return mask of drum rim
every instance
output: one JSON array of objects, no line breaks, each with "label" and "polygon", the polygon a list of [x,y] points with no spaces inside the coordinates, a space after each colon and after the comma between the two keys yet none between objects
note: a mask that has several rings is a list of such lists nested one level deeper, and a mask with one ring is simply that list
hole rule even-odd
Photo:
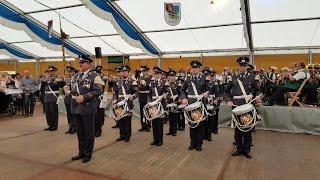
[{"label": "drum rim", "polygon": [[187,111],[190,111],[195,109],[200,108],[202,107],[203,103],[199,101],[198,101],[196,102],[195,102],[185,107],[186,112]]}]

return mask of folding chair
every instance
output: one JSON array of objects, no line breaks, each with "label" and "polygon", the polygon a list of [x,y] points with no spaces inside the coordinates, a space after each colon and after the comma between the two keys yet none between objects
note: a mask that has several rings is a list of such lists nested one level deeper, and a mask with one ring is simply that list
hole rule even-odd
[{"label": "folding chair", "polygon": [[305,85],[308,81],[310,79],[305,79],[299,88],[297,92],[288,92],[289,97],[288,100],[289,101],[288,104],[289,107],[292,107],[293,103],[296,102],[298,103],[301,108],[304,104],[303,103],[299,101],[299,96]]}]

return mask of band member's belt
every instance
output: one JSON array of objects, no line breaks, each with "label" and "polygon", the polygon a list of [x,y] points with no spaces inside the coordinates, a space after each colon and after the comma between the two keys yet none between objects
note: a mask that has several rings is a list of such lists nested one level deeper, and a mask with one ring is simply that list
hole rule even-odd
[{"label": "band member's belt", "polygon": [[151,91],[138,91],[141,93],[149,93]]},{"label": "band member's belt", "polygon": [[233,99],[241,99],[250,98],[250,100],[253,96],[251,93],[250,95],[244,96],[245,95],[239,96],[234,96]]},{"label": "band member's belt", "polygon": [[60,92],[58,91],[45,91],[45,94],[55,94],[53,93],[57,94]]},{"label": "band member's belt", "polygon": [[197,99],[199,97],[196,95],[188,95],[188,98],[192,98]]}]

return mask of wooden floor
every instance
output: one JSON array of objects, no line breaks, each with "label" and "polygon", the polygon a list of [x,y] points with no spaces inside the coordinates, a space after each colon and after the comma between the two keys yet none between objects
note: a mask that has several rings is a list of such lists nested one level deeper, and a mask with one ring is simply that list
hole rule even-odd
[{"label": "wooden floor", "polygon": [[[253,159],[249,160],[243,157],[231,157],[230,155],[233,150],[233,130],[228,128],[221,128],[218,135],[214,136],[212,143],[204,142],[204,150],[200,152],[187,150],[189,140],[188,131],[178,133],[176,137],[164,136],[164,145],[158,148],[149,145],[152,140],[152,133],[137,132],[139,124],[137,120],[133,120],[133,133],[131,142],[114,142],[118,135],[118,129],[110,129],[114,122],[108,119],[103,129],[103,137],[96,138],[93,158],[91,162],[84,164],[79,161],[73,162],[69,159],[78,153],[76,135],[64,135],[67,128],[65,115],[61,114],[59,120],[59,129],[55,132],[44,132],[43,130],[46,126],[44,115],[38,106],[34,117],[26,118],[19,116],[12,118],[2,115],[0,117],[0,179],[69,179],[147,179],[195,179],[199,180],[226,179],[233,179],[237,180],[248,179],[256,180],[267,179],[292,180],[299,179],[317,179],[320,175],[319,167],[320,161],[320,137],[314,136],[263,131],[257,131],[254,135]],[[169,125],[165,125],[166,133]]]}]

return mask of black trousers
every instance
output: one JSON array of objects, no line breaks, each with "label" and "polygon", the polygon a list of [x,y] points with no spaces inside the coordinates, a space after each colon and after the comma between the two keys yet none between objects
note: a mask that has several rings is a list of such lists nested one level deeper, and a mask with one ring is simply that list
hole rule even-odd
[{"label": "black trousers", "polygon": [[179,129],[185,129],[185,118],[183,112],[179,112],[178,115],[179,113],[178,117],[179,117],[177,124]]},{"label": "black trousers", "polygon": [[71,104],[69,104],[65,103],[66,110],[67,114],[67,118],[69,127],[69,130],[75,130],[75,123],[73,118],[73,114],[71,112]]},{"label": "black trousers", "polygon": [[29,94],[31,95],[25,95],[24,98],[24,106],[25,114],[29,115],[34,113],[35,99],[35,94],[31,93]]},{"label": "black trousers", "polygon": [[152,122],[153,138],[154,142],[157,143],[162,143],[163,141],[163,118],[156,118],[158,119],[154,119]]},{"label": "black trousers", "polygon": [[217,109],[215,114],[213,116],[212,131],[213,132],[218,132],[218,121],[219,113],[219,109]]},{"label": "black trousers", "polygon": [[79,155],[83,155],[87,157],[91,157],[93,152],[95,135],[94,134],[94,128],[95,124],[94,115],[85,115],[73,114],[74,119],[77,132],[78,141]]},{"label": "black trousers", "polygon": [[58,104],[57,106],[56,102],[45,102],[44,104],[46,117],[47,123],[49,127],[56,128],[58,127]]},{"label": "black trousers", "polygon": [[143,112],[143,108],[147,103],[148,102],[139,101],[140,107],[140,119],[141,127],[144,129],[150,128],[151,126],[150,122],[147,120],[146,120]]},{"label": "black trousers", "polygon": [[201,147],[203,143],[204,131],[204,125],[205,121],[203,121],[199,123],[199,125],[195,128],[190,128],[190,133],[191,145],[196,147],[199,146]]},{"label": "black trousers", "polygon": [[179,116],[181,114],[173,112],[169,112],[169,132],[175,134],[177,133],[178,124]]},{"label": "black trousers", "polygon": [[236,142],[237,148],[237,150],[242,152],[249,153],[250,153],[252,141],[252,131],[246,132],[244,132],[240,131],[236,126],[235,131],[234,137]]},{"label": "black trousers", "polygon": [[212,135],[211,135],[213,131],[213,128],[212,130],[213,126],[214,116],[210,116],[210,114],[207,119],[207,120],[204,121],[204,139],[207,139],[212,137]]},{"label": "black trousers", "polygon": [[100,133],[101,135],[102,131],[102,126],[104,125],[105,117],[105,109],[101,108],[98,107],[97,110],[97,115],[95,117],[95,132],[97,135],[97,133],[99,134]]},{"label": "black trousers", "polygon": [[131,137],[132,132],[131,121],[132,115],[128,116],[127,116],[119,120],[118,121],[120,132],[120,137],[124,139],[130,139]]}]

